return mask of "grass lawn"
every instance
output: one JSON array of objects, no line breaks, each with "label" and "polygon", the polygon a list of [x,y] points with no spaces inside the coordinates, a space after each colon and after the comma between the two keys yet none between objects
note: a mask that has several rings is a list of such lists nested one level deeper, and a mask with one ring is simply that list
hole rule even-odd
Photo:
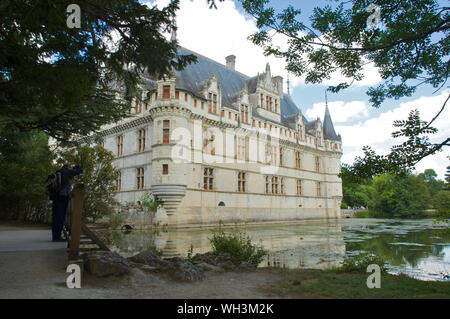
[{"label": "grass lawn", "polygon": [[389,299],[410,298],[426,299],[425,298],[450,299],[450,282],[428,282],[416,280],[403,275],[399,276],[387,275],[381,275],[381,288],[375,288],[369,289],[365,283],[370,273],[340,273],[331,271],[311,270],[282,270],[283,278],[278,287],[275,288],[275,293],[284,298],[359,298],[385,298]]}]

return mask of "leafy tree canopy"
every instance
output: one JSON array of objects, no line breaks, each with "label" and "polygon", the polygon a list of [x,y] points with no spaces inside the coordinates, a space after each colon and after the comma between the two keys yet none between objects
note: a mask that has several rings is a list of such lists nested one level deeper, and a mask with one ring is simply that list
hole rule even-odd
[{"label": "leafy tree canopy", "polygon": [[83,168],[83,174],[76,176],[73,180],[73,184],[80,183],[85,185],[85,197],[83,207],[83,216],[92,218],[94,221],[105,216],[109,215],[114,212],[114,207],[117,203],[114,198],[116,187],[116,181],[119,175],[118,171],[113,165],[114,155],[99,145],[92,147],[88,146],[84,146],[61,153],[58,162],[61,166],[65,163],[80,164]]},{"label": "leafy tree canopy", "polygon": [[[439,90],[446,84],[450,69],[450,43],[449,39],[450,25],[450,7],[442,5],[443,1],[427,0],[370,0],[330,1],[331,4],[315,8],[312,15],[309,19],[302,16],[301,9],[290,6],[279,12],[270,6],[270,0],[240,0],[245,11],[256,19],[258,31],[249,37],[254,43],[264,48],[265,54],[285,58],[288,71],[298,76],[305,76],[306,83],[320,83],[329,78],[336,71],[340,71],[348,80],[335,86],[328,87],[330,91],[337,92],[364,78],[363,66],[371,62],[377,67],[383,81],[380,85],[368,89],[367,93],[373,106],[378,107],[388,98],[399,98],[412,95],[420,85],[427,84]],[[448,99],[430,123],[420,120],[419,111],[413,111],[407,120],[400,120],[393,123],[399,130],[393,133],[393,137],[405,137],[407,141],[393,147],[390,154],[386,156],[376,155],[369,146],[364,148],[365,157],[359,160],[354,170],[364,178],[383,172],[395,171],[399,169],[410,168],[426,156],[433,154],[450,145],[450,137],[439,143],[431,143],[428,136],[438,131],[430,125],[443,111]],[[273,43],[274,34],[282,34],[287,40],[287,48],[281,48]]]},{"label": "leafy tree canopy", "polygon": [[[81,0],[76,2],[81,11],[80,28],[68,28],[67,21],[69,15],[66,11],[70,1],[36,1],[18,0],[16,1],[2,1],[0,6],[0,102],[2,109],[0,116],[0,127],[12,125],[23,130],[37,129],[45,131],[51,136],[61,140],[67,140],[74,134],[84,135],[96,130],[104,124],[114,122],[125,116],[129,106],[130,97],[138,91],[140,75],[146,72],[151,76],[164,76],[173,69],[179,69],[194,61],[194,56],[177,56],[176,49],[177,45],[176,41],[167,41],[162,34],[175,30],[174,17],[179,4],[177,0],[170,1],[168,5],[161,9],[154,7],[150,8],[136,0]],[[117,99],[118,94],[126,99]]]},{"label": "leafy tree canopy", "polygon": [[[450,65],[448,57],[450,50],[448,35],[450,28],[450,7],[443,7],[438,1],[428,0],[371,0],[331,1],[337,4],[315,8],[308,24],[301,15],[301,10],[290,6],[278,13],[270,5],[268,0],[241,0],[244,9],[255,18],[259,31],[251,36],[251,40],[256,44],[264,47],[266,54],[282,57],[287,61],[287,70],[298,76],[306,75],[306,83],[320,83],[338,70],[350,80],[330,88],[335,92],[348,87],[352,81],[359,81],[364,78],[363,67],[368,60],[377,66],[384,81],[380,86],[367,90],[373,105],[378,107],[387,98],[398,98],[411,95],[419,85],[426,83],[438,88],[444,84],[448,78]],[[287,37],[288,44],[287,49],[281,49],[273,44],[271,30]],[[373,4],[379,7],[379,20],[374,14],[376,10]],[[376,24],[371,28],[371,18]]]}]

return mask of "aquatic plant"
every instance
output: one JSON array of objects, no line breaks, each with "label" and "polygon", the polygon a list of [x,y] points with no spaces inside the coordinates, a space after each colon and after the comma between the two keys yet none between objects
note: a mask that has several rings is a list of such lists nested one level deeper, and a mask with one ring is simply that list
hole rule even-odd
[{"label": "aquatic plant", "polygon": [[244,232],[235,230],[229,233],[225,233],[220,226],[219,229],[213,233],[213,237],[209,239],[214,253],[229,253],[234,264],[239,264],[242,262],[248,262],[256,266],[263,261],[264,257],[269,253],[262,246],[253,244],[250,236],[246,235]]}]

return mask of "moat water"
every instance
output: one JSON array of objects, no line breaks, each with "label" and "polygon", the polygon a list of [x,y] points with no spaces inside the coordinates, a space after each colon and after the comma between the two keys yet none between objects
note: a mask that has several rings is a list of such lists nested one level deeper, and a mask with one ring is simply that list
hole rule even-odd
[{"label": "moat water", "polygon": [[[270,252],[260,266],[270,266],[286,268],[303,268],[324,269],[335,266],[339,266],[344,257],[358,254],[362,252],[369,252],[384,257],[388,264],[388,272],[395,274],[402,273],[421,280],[434,281],[450,281],[446,275],[450,274],[450,228],[448,224],[436,223],[432,220],[362,219],[353,218],[318,222],[307,222],[299,224],[282,224],[253,227],[239,227],[238,229],[249,235],[255,243],[259,243]],[[207,252],[211,250],[209,239],[212,235],[212,229],[198,229],[192,230],[150,231],[132,231],[127,234],[117,231],[113,233],[114,244],[112,250],[118,252],[126,258],[145,250],[152,250],[156,249],[162,252],[163,257],[179,256],[186,257],[192,245],[194,254]]]}]

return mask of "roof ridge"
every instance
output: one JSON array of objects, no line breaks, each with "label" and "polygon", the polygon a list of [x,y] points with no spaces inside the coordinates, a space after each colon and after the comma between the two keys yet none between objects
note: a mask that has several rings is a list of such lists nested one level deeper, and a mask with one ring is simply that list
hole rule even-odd
[{"label": "roof ridge", "polygon": [[233,71],[247,78],[245,79],[247,80],[253,77],[251,77],[235,69],[230,68],[225,65],[227,64],[223,64],[204,55],[194,51],[186,48],[182,46],[178,46],[184,50],[188,51],[202,58],[219,65],[226,68],[231,71]]}]

